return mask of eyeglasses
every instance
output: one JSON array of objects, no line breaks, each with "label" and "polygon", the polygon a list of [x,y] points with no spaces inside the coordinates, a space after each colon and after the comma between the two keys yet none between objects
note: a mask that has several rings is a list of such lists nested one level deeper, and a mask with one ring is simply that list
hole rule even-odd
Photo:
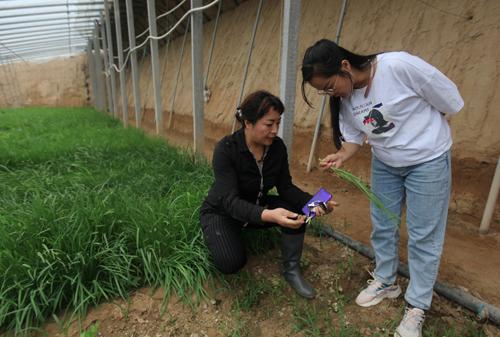
[{"label": "eyeglasses", "polygon": [[335,76],[335,79],[332,87],[327,89],[319,90],[316,92],[320,95],[333,95],[335,93],[336,89],[336,85],[338,77],[338,76],[333,75]]}]

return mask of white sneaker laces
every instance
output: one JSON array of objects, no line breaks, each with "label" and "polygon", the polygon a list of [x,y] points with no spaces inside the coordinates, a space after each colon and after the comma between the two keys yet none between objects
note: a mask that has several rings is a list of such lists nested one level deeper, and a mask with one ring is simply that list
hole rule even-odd
[{"label": "white sneaker laces", "polygon": [[403,320],[407,325],[416,328],[414,329],[419,328],[422,324],[425,318],[425,314],[423,310],[416,308],[406,308],[405,310],[405,314],[403,318]]},{"label": "white sneaker laces", "polygon": [[378,289],[383,288],[384,284],[376,279],[374,273],[369,271],[368,272],[372,278],[372,279],[367,280],[367,284],[369,285],[369,289],[377,290]]}]

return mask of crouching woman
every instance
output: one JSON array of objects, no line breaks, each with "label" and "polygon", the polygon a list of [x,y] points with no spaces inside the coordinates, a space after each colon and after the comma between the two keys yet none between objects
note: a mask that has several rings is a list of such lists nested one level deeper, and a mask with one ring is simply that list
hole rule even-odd
[{"label": "crouching woman", "polygon": [[[266,91],[257,91],[248,95],[236,112],[236,116],[241,125],[239,130],[219,141],[214,150],[212,162],[215,180],[200,210],[200,220],[205,240],[216,268],[226,274],[236,273],[247,263],[247,256],[240,232],[248,228],[267,228],[279,225],[282,234],[281,247],[284,278],[299,295],[308,298],[315,297],[315,290],[303,277],[300,270],[300,262],[306,226],[304,216],[300,210],[313,197],[293,184],[289,170],[286,147],[277,134],[284,107],[280,99]],[[319,207],[315,210],[318,215],[322,215],[332,210],[335,204],[330,200],[325,211]],[[267,195],[274,186],[278,190],[278,196]]]}]

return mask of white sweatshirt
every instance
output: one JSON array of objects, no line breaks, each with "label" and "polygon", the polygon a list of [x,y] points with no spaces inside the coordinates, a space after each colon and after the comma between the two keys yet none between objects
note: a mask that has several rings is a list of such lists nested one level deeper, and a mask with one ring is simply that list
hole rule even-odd
[{"label": "white sweatshirt", "polygon": [[452,142],[450,129],[444,113],[455,114],[462,108],[464,103],[455,84],[437,69],[416,56],[403,52],[390,52],[377,55],[376,69],[368,96],[364,98],[366,87],[354,90],[350,97],[341,100],[340,127],[346,142],[362,144],[365,134],[372,148],[372,153],[380,160],[389,166],[402,167],[422,163],[433,159],[450,149]]}]

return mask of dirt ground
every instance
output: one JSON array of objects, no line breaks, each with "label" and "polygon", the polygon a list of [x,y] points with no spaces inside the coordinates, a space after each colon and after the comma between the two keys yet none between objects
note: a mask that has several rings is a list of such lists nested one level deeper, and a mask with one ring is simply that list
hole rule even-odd
[{"label": "dirt ground", "polygon": [[[354,299],[369,277],[367,271],[373,269],[372,262],[333,240],[309,235],[306,240],[305,259],[306,274],[319,291],[319,296],[312,302],[298,298],[279,276],[279,251],[274,249],[262,256],[252,256],[247,267],[239,275],[221,280],[207,286],[209,297],[198,306],[187,305],[176,296],[169,300],[166,310],[162,310],[163,294],[160,290],[142,289],[132,294],[130,300],[103,304],[89,312],[81,324],[64,325],[51,323],[45,327],[50,336],[79,336],[79,331],[98,323],[99,336],[188,336],[192,337],[215,336],[323,336],[342,326],[346,329],[331,335],[348,336],[357,335],[348,328],[357,326],[362,336],[390,336],[400,318],[404,303],[402,297],[370,309],[364,309],[354,305]],[[446,239],[438,280],[461,288],[496,307],[500,306],[500,294],[497,281],[500,277],[500,219],[497,206],[490,232],[480,236],[477,231],[494,169],[493,165],[467,160],[455,161],[453,190]],[[369,245],[370,226],[368,202],[358,191],[330,174],[316,169],[309,173],[305,170],[312,134],[295,131],[291,167],[295,183],[311,193],[321,186],[332,192],[340,206],[323,221],[357,240]],[[457,330],[456,336],[500,336],[500,330],[492,325],[475,321],[470,312],[436,294],[426,325],[437,336],[444,336],[452,328]],[[175,115],[172,128],[162,134],[171,144],[188,148],[192,142],[192,119]],[[369,182],[369,151],[368,147],[344,167]],[[205,154],[210,158],[214,143],[230,131],[205,121]],[[141,126],[153,135],[155,130],[153,111],[147,111]],[[319,157],[325,155],[331,148],[328,135],[324,135],[319,148]],[[401,261],[406,262],[406,231],[403,224],[400,247]],[[400,276],[399,282],[404,288],[408,281]],[[129,111],[130,125],[134,124],[131,110]],[[480,329],[484,334],[477,334]]]},{"label": "dirt ground", "polygon": [[[360,288],[364,287],[368,272],[374,266],[370,260],[355,253],[334,240],[307,235],[303,263],[306,277],[313,283],[319,295],[312,301],[299,298],[279,275],[280,255],[278,249],[273,249],[262,255],[250,257],[248,265],[238,274],[207,284],[208,296],[197,305],[190,305],[173,295],[164,307],[162,290],[141,289],[132,294],[129,301],[119,300],[112,303],[105,303],[90,311],[84,320],[68,325],[52,323],[44,327],[48,336],[75,336],[150,337],[173,336],[204,337],[245,336],[391,336],[401,317],[404,304],[403,299],[387,300],[372,308],[362,308],[353,303]],[[500,329],[491,325],[474,321],[469,312],[439,296],[435,295],[432,310],[427,314],[426,331],[434,336],[499,336]],[[96,325],[98,333],[94,334],[80,335],[83,330],[90,331]],[[405,288],[408,280],[403,279],[398,282]],[[455,331],[454,335],[446,335],[451,329]]]}]

